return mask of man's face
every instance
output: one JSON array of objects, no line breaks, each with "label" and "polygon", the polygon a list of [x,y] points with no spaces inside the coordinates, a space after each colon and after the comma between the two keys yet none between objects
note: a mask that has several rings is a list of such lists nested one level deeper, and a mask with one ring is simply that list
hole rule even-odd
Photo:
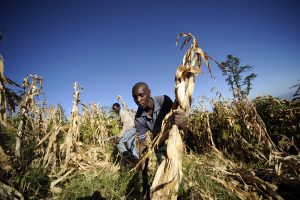
[{"label": "man's face", "polygon": [[132,92],[132,95],[135,102],[138,106],[144,109],[148,108],[150,105],[150,101],[151,95],[150,91],[146,86],[142,85],[141,86],[134,88]]},{"label": "man's face", "polygon": [[113,111],[118,114],[119,114],[120,108],[116,106],[113,106]]}]

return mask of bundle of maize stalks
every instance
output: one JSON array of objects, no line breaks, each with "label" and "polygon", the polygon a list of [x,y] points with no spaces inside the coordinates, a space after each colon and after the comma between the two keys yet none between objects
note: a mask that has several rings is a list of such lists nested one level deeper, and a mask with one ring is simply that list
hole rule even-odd
[{"label": "bundle of maize stalks", "polygon": [[199,47],[198,42],[192,34],[188,33],[182,33],[177,36],[176,45],[178,42],[178,37],[186,37],[181,47],[182,48],[192,40],[191,44],[184,56],[182,64],[177,68],[175,80],[175,94],[176,98],[172,109],[165,117],[162,124],[161,131],[155,139],[148,150],[137,165],[137,167],[142,163],[152,154],[154,150],[159,144],[163,143],[162,136],[169,135],[165,143],[167,147],[166,151],[165,158],[158,167],[151,188],[151,197],[154,199],[177,199],[179,185],[182,179],[183,174],[182,171],[182,165],[183,143],[182,139],[183,131],[178,129],[177,125],[172,125],[173,113],[179,110],[186,111],[190,108],[194,89],[195,79],[195,75],[201,72],[202,59],[204,60],[210,70],[207,54]]}]

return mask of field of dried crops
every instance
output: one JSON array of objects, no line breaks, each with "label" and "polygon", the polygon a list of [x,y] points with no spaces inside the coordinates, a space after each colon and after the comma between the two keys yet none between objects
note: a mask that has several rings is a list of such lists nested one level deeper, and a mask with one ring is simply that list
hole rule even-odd
[{"label": "field of dried crops", "polygon": [[[24,82],[25,92],[16,106],[16,113],[6,113],[1,122],[1,158],[0,162],[1,182],[0,192],[1,198],[34,199],[127,199],[141,199],[141,174],[137,171],[130,172],[119,164],[119,157],[113,142],[105,139],[115,134],[118,130],[116,118],[112,113],[106,111],[98,105],[93,103],[86,105],[80,104],[80,92],[81,88],[78,83],[74,83],[74,96],[72,112],[68,120],[64,115],[62,108],[58,106],[47,107],[45,102],[41,102],[37,99],[43,99],[41,90],[42,80],[39,76],[29,76]],[[186,120],[187,127],[184,131],[183,178],[179,187],[178,198],[183,199],[292,199],[298,196],[300,164],[299,154],[300,140],[299,124],[300,112],[293,104],[269,96],[258,98],[251,102],[246,99],[236,102],[230,102],[223,100],[213,101],[213,112],[208,112],[202,104],[191,109]],[[155,167],[149,171],[150,176],[154,177]],[[82,113],[78,112],[78,106],[82,106]]]},{"label": "field of dried crops", "polygon": [[[169,193],[173,199],[297,199],[300,194],[299,190],[300,186],[300,113],[299,104],[277,99],[270,96],[258,97],[251,101],[246,98],[241,98],[237,100],[227,100],[220,98],[211,100],[212,111],[207,110],[203,101],[191,108],[192,90],[189,84],[194,84],[193,74],[198,71],[193,68],[184,68],[185,64],[202,57],[206,63],[207,56],[194,42],[189,52],[185,55],[183,65],[179,67],[176,76],[176,98],[178,102],[176,109],[183,109],[187,111],[186,122],[186,128],[182,131],[168,127],[167,118],[163,130],[168,131],[176,136],[177,140],[169,139],[168,146],[170,150],[166,153],[173,153],[180,163],[169,160],[164,161],[164,169],[168,169],[168,176],[162,176],[165,172],[158,171],[155,158],[149,170],[149,181],[159,185],[160,181],[172,179],[169,183],[164,185],[155,199],[165,199],[160,196]],[[140,171],[132,170],[120,163],[120,156],[112,139],[118,132],[117,116],[106,108],[94,103],[88,105],[82,104],[80,95],[82,88],[78,83],[74,83],[73,107],[68,120],[62,107],[58,105],[48,106],[43,91],[43,84],[42,77],[35,75],[27,75],[21,87],[13,81],[5,77],[3,60],[1,58],[0,90],[0,199],[142,199],[142,176]],[[173,147],[178,140],[183,141],[179,149]],[[181,83],[185,84],[185,94],[181,96]],[[13,88],[22,89],[22,94],[17,94]],[[196,51],[196,59],[191,55],[191,51]],[[149,150],[148,158],[153,156]]]}]

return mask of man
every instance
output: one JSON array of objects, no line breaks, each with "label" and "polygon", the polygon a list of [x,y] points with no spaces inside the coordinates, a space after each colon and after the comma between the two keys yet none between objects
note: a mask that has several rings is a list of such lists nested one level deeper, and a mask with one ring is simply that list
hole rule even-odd
[{"label": "man", "polygon": [[[146,148],[146,132],[149,130],[152,134],[153,138],[157,136],[161,129],[162,121],[166,115],[171,109],[173,105],[173,101],[167,95],[151,97],[151,92],[147,84],[143,82],[138,82],[133,86],[132,91],[132,95],[135,102],[138,106],[138,109],[135,118],[135,124],[136,130],[138,134],[140,150],[139,148],[140,156]],[[184,117],[185,113],[181,111],[177,111],[174,115],[173,123],[177,125],[179,129],[183,129],[185,125],[184,122]]]},{"label": "man", "polygon": [[137,149],[135,146],[134,142],[136,131],[134,127],[134,120],[131,116],[127,110],[121,110],[120,104],[118,103],[114,103],[112,107],[113,111],[120,116],[121,130],[119,135],[117,139],[117,147],[123,158],[127,159],[130,161],[136,161],[139,157]]},{"label": "man", "polygon": [[[157,136],[161,129],[162,122],[167,113],[172,109],[173,103],[171,99],[167,95],[151,97],[151,92],[147,84],[143,82],[138,82],[133,86],[132,91],[132,95],[135,102],[138,106],[138,109],[135,118],[135,125],[138,136],[139,142],[139,152],[141,156],[147,147],[146,144],[146,136],[147,130],[151,132],[153,138]],[[147,170],[147,166],[148,160],[146,160],[142,173],[143,183],[143,191],[144,199],[150,199],[150,187],[148,183]],[[176,111],[174,115],[173,123],[177,125],[179,129],[183,129],[185,125],[184,122],[184,117],[185,113],[180,111]],[[157,159],[159,163],[162,161],[162,157],[165,152],[166,147],[161,144],[159,148],[156,152]]]}]

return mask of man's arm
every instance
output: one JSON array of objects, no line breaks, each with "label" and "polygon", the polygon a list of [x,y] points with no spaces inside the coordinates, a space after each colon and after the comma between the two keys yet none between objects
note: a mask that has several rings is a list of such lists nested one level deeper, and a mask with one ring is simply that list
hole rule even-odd
[{"label": "man's arm", "polygon": [[138,136],[139,146],[139,153],[140,157],[141,157],[147,147],[147,142],[146,140],[148,128],[139,121],[136,118],[135,121],[135,125]]},{"label": "man's arm", "polygon": [[147,148],[147,144],[146,140],[144,141],[139,141],[139,157],[142,157],[143,154]]}]

